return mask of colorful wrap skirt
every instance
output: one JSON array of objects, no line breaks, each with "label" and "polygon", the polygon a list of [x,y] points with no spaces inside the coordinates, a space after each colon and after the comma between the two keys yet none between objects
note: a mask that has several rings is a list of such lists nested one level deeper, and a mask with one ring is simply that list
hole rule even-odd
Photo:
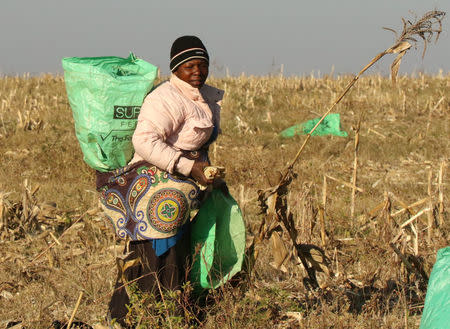
[{"label": "colorful wrap skirt", "polygon": [[97,173],[97,189],[100,193],[100,200],[105,214],[119,237],[123,239],[127,238],[132,241],[170,238],[177,234],[178,230],[198,211],[200,204],[200,191],[198,186],[191,178],[170,174],[145,161],[141,161],[134,164],[106,173]]}]

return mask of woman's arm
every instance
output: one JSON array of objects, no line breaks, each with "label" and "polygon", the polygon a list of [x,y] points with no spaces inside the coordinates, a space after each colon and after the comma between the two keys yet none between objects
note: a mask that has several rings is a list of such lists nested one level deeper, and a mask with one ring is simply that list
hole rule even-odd
[{"label": "woman's arm", "polygon": [[186,176],[190,175],[194,161],[181,156],[181,152],[170,145],[166,143],[167,138],[178,130],[185,118],[182,105],[177,104],[176,100],[166,100],[163,93],[162,95],[152,93],[145,99],[140,112],[137,125],[132,140],[135,152],[145,160],[170,173],[176,171]]}]

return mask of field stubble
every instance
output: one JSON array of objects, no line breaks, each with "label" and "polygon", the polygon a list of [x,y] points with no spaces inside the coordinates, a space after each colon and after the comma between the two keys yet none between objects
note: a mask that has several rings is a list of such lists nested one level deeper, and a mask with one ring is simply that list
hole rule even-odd
[{"label": "field stubble", "polygon": [[[263,216],[258,206],[258,192],[276,184],[282,170],[294,157],[304,137],[281,139],[277,134],[286,127],[320,116],[352,77],[247,77],[210,78],[210,83],[226,91],[222,112],[222,135],[211,149],[212,163],[226,167],[229,190],[239,202],[245,217],[249,240],[257,236],[252,271],[239,283],[226,286],[211,294],[214,302],[203,306],[200,318],[190,322],[206,328],[297,328],[417,328],[426,292],[426,283],[438,249],[447,245],[449,232],[448,201],[445,192],[448,188],[450,76],[433,76],[400,77],[394,89],[388,79],[374,75],[362,78],[335,109],[341,116],[343,130],[349,131],[349,137],[312,137],[295,168],[296,176],[283,197],[286,212],[295,232],[295,244],[320,248],[321,262],[310,252],[307,263],[315,272],[320,289],[313,289],[284,223],[267,221],[259,235]],[[15,321],[32,328],[48,328],[54,319],[66,323],[74,312],[76,319],[90,324],[102,322],[116,275],[115,257],[122,252],[123,244],[115,239],[102,217],[94,187],[94,172],[85,165],[74,133],[73,120],[66,96],[62,77],[46,75],[39,77],[4,77],[0,79],[0,150],[3,156],[0,168],[0,327]],[[74,308],[81,291],[83,295],[79,308]],[[178,324],[188,326],[184,318]]]}]

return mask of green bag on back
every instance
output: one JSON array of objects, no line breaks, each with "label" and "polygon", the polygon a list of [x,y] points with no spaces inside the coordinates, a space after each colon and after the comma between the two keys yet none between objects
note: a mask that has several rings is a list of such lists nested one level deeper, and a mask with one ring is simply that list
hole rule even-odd
[{"label": "green bag on back", "polygon": [[83,153],[85,162],[94,169],[104,172],[125,166],[133,156],[134,151],[131,139],[136,126],[138,116],[143,100],[152,88],[157,74],[157,67],[131,54],[128,58],[114,57],[76,57],[64,58],[62,62],[67,93],[75,123],[75,131]]},{"label": "green bag on back", "polygon": [[193,258],[193,264],[190,274],[192,283],[197,291],[204,289],[216,288],[224,283],[241,270],[244,257],[246,240],[245,235],[245,227],[242,215],[237,202],[229,195],[224,194],[220,189],[214,189],[202,205],[191,227],[191,246]]},{"label": "green bag on back", "polygon": [[450,327],[450,247],[441,248],[437,253],[437,258],[433,268],[429,279],[424,308],[419,329],[442,329]]}]

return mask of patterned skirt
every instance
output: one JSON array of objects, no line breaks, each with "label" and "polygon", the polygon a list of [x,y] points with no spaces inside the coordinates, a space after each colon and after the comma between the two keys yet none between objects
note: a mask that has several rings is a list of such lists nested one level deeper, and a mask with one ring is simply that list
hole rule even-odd
[{"label": "patterned skirt", "polygon": [[104,212],[120,238],[127,238],[132,241],[169,238],[175,235],[178,231],[198,210],[200,203],[200,191],[198,185],[189,178],[170,174],[143,160],[134,164],[106,173],[97,173],[97,189],[100,193],[100,199]]}]

